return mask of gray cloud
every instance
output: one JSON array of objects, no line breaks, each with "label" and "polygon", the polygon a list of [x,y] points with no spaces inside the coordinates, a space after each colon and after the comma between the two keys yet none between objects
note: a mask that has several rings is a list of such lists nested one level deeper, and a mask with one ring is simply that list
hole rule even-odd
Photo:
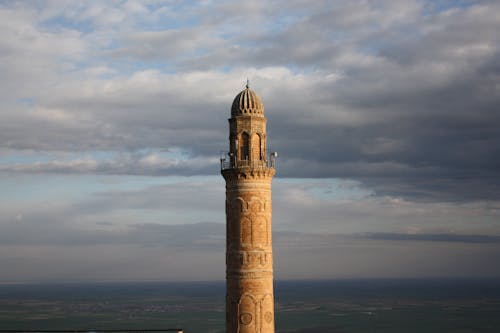
[{"label": "gray cloud", "polygon": [[[0,239],[0,245],[31,246],[85,246],[108,245],[132,245],[162,247],[177,251],[190,249],[195,250],[215,250],[219,252],[223,249],[225,237],[223,224],[217,223],[201,223],[177,225],[145,224],[138,224],[130,225],[124,229],[112,231],[108,228],[88,230],[61,225],[47,224],[39,221],[35,224],[23,225],[19,222],[2,226],[2,235]],[[114,225],[109,223],[108,227]]]},{"label": "gray cloud", "polygon": [[450,242],[486,244],[495,244],[500,243],[500,236],[496,235],[471,235],[449,234],[411,234],[389,233],[370,233],[360,237],[371,239],[382,240],[407,241],[411,241]]},{"label": "gray cloud", "polygon": [[[497,198],[500,137],[496,130],[500,125],[497,107],[500,97],[496,87],[499,81],[498,23],[494,14],[498,9],[496,4],[484,3],[425,16],[421,12],[429,9],[411,1],[403,2],[384,2],[377,6],[365,3],[334,4],[325,11],[324,4],[307,8],[308,16],[297,16],[276,26],[263,26],[261,31],[230,30],[230,23],[238,19],[238,11],[216,22],[206,21],[194,29],[139,31],[125,34],[127,41],[113,51],[115,59],[127,58],[153,65],[152,59],[175,58],[164,61],[170,66],[181,66],[182,72],[170,75],[156,70],[136,71],[129,75],[105,77],[89,73],[82,81],[82,71],[68,72],[61,67],[51,72],[38,73],[40,78],[52,77],[54,88],[36,89],[42,82],[34,80],[23,95],[6,97],[6,108],[2,113],[2,141],[5,147],[15,150],[90,152],[94,149],[136,153],[140,149],[180,149],[189,152],[193,162],[177,167],[167,163],[147,166],[136,161],[103,161],[43,162],[31,165],[2,165],[3,171],[26,172],[74,172],[132,174],[212,174],[215,164],[198,162],[217,155],[225,145],[228,108],[241,78],[250,74],[265,103],[270,126],[270,145],[281,154],[279,177],[340,177],[360,180],[378,193],[423,200],[455,201]],[[86,36],[69,31],[61,42],[60,34],[43,32],[28,18],[21,16],[10,20],[19,26],[30,27],[31,38],[55,45],[54,52],[70,57],[77,42],[80,58],[93,52],[89,45],[96,36],[94,32]],[[12,50],[4,55],[14,63],[4,77],[18,78],[8,84],[21,88],[21,75],[29,75],[16,60],[26,47],[8,39],[2,45]],[[253,6],[250,22],[261,22],[267,17],[281,17],[275,7]],[[59,67],[61,58],[34,43],[29,52],[42,56],[39,61]],[[113,72],[109,59],[103,58],[90,73]],[[33,106],[24,106],[11,98],[27,98]],[[215,37],[218,31],[233,32],[229,39]],[[176,64],[175,57],[187,52],[193,56],[182,56],[183,65]],[[218,68],[232,63],[230,72],[221,73]],[[303,4],[290,4],[290,10],[304,9]],[[313,69],[292,71],[282,65]],[[245,70],[237,65],[254,65],[253,69]],[[120,31],[114,31],[111,38],[120,38]],[[198,15],[208,7],[187,14]],[[201,63],[205,69],[200,72],[194,71]],[[276,27],[275,34],[264,33]]]},{"label": "gray cloud", "polygon": [[[190,225],[163,225],[155,224],[133,225],[128,232],[115,233],[96,230],[93,235],[76,229],[65,235],[66,241],[45,239],[45,242],[35,242],[26,238],[27,243],[13,244],[2,237],[0,247],[4,254],[0,259],[3,269],[0,275],[0,281],[71,280],[85,281],[104,280],[185,280],[187,276],[192,280],[202,280],[223,279],[224,248],[223,223],[198,223]],[[442,235],[438,237],[431,235],[417,237],[389,234],[351,235],[317,234],[278,231],[274,233],[276,272],[277,278],[304,278],[306,270],[313,270],[316,277],[323,278],[361,276],[382,277],[395,276],[470,276],[479,271],[482,276],[498,274],[495,263],[499,252],[499,239],[481,235]],[[477,248],[478,243],[485,244],[483,248]],[[50,272],[42,267],[53,267]],[[62,230],[52,229],[58,234]]]},{"label": "gray cloud", "polygon": [[[418,243],[403,253],[414,258],[415,268],[405,267],[403,275],[433,270],[462,273],[477,266],[470,262],[460,268],[458,257],[480,244],[475,263],[489,263],[497,251],[500,180],[500,102],[499,4],[493,1],[435,2],[389,0],[385,1],[301,1],[162,4],[90,1],[74,7],[73,2],[8,2],[0,4],[0,179],[9,184],[13,178],[25,183],[37,177],[140,176],[174,176],[217,175],[219,151],[227,148],[229,106],[247,77],[264,102],[269,129],[269,150],[279,152],[274,190],[274,221],[278,258],[288,267],[295,267],[291,258],[278,254],[290,243],[309,249],[303,253],[288,249],[302,263],[312,254],[319,261],[342,266],[345,272],[364,275],[364,268],[376,271],[383,255],[391,265],[405,264],[399,243]],[[150,255],[149,268],[175,264],[185,273],[196,271],[181,265],[180,254],[164,260],[158,247],[162,241],[199,255],[200,261],[222,266],[214,254],[220,225],[196,224],[201,221],[223,222],[223,180],[218,182],[186,181],[183,185],[139,187],[134,190],[99,190],[75,200],[60,196],[54,200],[29,195],[32,188],[24,185],[26,202],[13,199],[20,191],[15,185],[2,192],[0,235],[2,246],[20,251],[16,256],[31,260],[33,267],[64,265],[77,257],[90,270],[116,260],[114,273],[140,277],[127,268],[130,259]],[[301,272],[317,271],[319,277],[332,275],[326,265],[309,264],[280,273],[289,277],[302,277]],[[107,253],[96,267],[84,256],[98,256],[98,249]],[[327,235],[346,235],[350,237],[309,235],[310,228]],[[72,248],[72,255],[58,254],[61,248]],[[423,263],[425,256],[433,257],[432,263]],[[72,195],[84,186],[76,184]],[[160,269],[152,275],[166,274]],[[27,266],[25,272],[37,273]],[[5,262],[15,257],[11,252]]]},{"label": "gray cloud", "polygon": [[205,157],[199,156],[192,158],[186,156],[174,157],[170,157],[162,156],[161,153],[143,153],[141,152],[129,153],[124,152],[115,157],[104,160],[95,159],[89,156],[67,160],[67,159],[58,160],[54,159],[47,161],[38,161],[30,164],[20,163],[12,163],[0,165],[0,172],[29,173],[80,174],[142,175],[155,176],[212,174],[218,167],[219,161],[217,157]]}]

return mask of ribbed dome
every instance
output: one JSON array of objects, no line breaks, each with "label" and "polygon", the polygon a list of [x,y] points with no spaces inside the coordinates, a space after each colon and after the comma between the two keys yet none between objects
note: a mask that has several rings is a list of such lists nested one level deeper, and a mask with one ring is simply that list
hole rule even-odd
[{"label": "ribbed dome", "polygon": [[263,104],[259,96],[252,90],[247,87],[247,88],[239,93],[235,98],[232,104],[231,111],[231,116],[252,115],[259,115],[263,116],[264,110]]}]

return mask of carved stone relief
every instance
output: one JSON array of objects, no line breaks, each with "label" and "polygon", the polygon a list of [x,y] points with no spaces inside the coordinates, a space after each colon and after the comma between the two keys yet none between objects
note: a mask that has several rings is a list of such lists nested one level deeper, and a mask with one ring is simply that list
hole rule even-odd
[{"label": "carved stone relief", "polygon": [[256,305],[254,300],[252,296],[245,294],[241,299],[239,305],[239,332],[244,333],[251,333],[249,332],[255,333],[255,321]]},{"label": "carved stone relief", "polygon": [[274,317],[274,307],[273,296],[270,294],[266,294],[268,295],[265,295],[261,302],[261,312],[263,315],[262,326],[265,332],[265,328],[270,327],[273,325]]}]

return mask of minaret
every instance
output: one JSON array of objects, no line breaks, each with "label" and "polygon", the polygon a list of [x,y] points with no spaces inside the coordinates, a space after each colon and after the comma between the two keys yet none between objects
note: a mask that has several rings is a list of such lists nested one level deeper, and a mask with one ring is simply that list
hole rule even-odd
[{"label": "minaret", "polygon": [[226,183],[226,333],[274,333],[273,263],[271,226],[272,222],[271,181],[275,173],[274,160],[275,154],[267,156],[266,147],[266,121],[263,104],[255,92],[249,89],[248,82],[246,88],[236,96],[232,104],[229,122],[229,153],[221,158],[221,171]]}]

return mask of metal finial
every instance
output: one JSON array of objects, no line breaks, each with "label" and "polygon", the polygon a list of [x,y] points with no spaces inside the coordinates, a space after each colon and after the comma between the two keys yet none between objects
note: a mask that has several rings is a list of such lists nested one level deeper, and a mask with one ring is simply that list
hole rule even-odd
[{"label": "metal finial", "polygon": [[246,88],[249,89],[249,80],[247,77]]}]

